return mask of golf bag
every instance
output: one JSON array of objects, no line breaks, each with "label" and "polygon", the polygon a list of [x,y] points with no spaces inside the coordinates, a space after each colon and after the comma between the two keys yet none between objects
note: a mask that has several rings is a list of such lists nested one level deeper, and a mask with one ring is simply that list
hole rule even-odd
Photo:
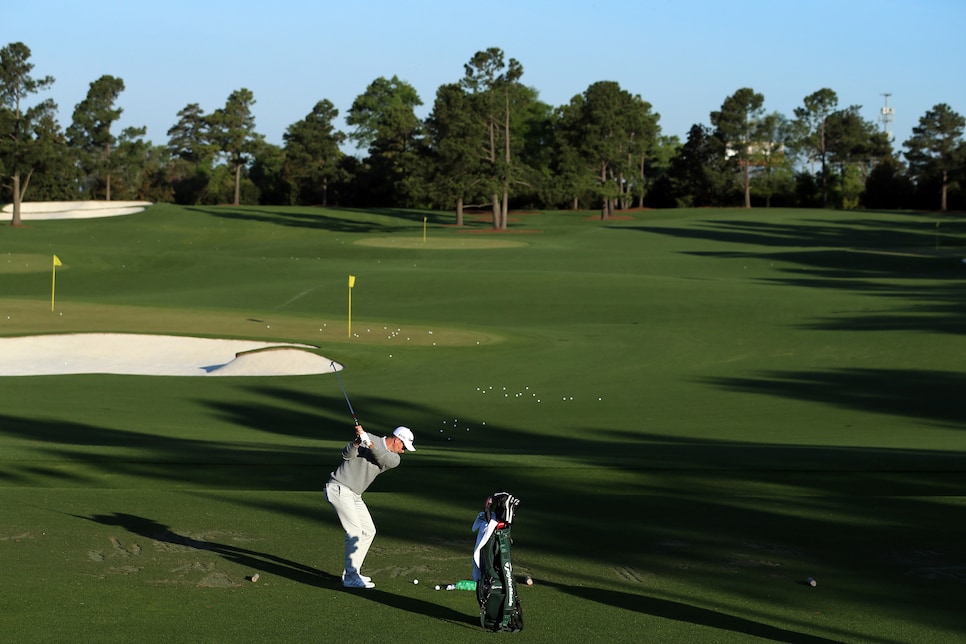
[{"label": "golf bag", "polygon": [[512,547],[511,526],[514,512],[520,501],[504,490],[499,490],[488,498],[474,525],[478,532],[477,545],[474,554],[474,577],[477,581],[476,589],[482,627],[487,630],[499,632],[515,632],[523,630],[523,614],[512,569]]}]

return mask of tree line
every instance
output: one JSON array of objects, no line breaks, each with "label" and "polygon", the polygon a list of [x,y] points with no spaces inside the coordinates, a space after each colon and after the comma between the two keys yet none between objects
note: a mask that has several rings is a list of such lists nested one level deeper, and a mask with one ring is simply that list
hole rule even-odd
[{"label": "tree line", "polygon": [[[350,131],[340,132],[333,123],[340,113],[328,99],[319,100],[305,117],[287,127],[281,145],[270,144],[256,130],[253,93],[244,87],[231,93],[223,106],[208,114],[196,103],[188,103],[177,115],[164,146],[145,141],[146,127],[116,131],[124,80],[106,74],[91,83],[86,98],[76,105],[66,129],[57,121],[58,105],[41,97],[55,79],[34,76],[30,48],[16,41],[0,51],[0,198],[14,204],[13,225],[18,225],[22,200],[129,199],[186,204],[241,204],[427,208],[453,211],[460,226],[466,209],[490,212],[494,229],[505,229],[510,208],[595,209],[604,220],[618,211],[638,207],[768,206],[855,208],[963,209],[966,197],[960,187],[966,175],[965,119],[943,103],[923,114],[901,152],[894,150],[887,134],[859,115],[860,106],[840,106],[835,91],[824,87],[807,96],[791,117],[766,110],[764,95],[749,88],[738,89],[709,114],[709,124],[693,124],[684,140],[662,134],[659,115],[650,103],[612,81],[595,82],[565,105],[553,107],[539,100],[537,90],[523,83],[524,66],[497,47],[479,51],[465,64],[462,78],[438,88],[429,116],[420,120],[415,112],[423,103],[414,87],[397,77],[375,79],[353,102],[344,117]],[[342,150],[348,141],[366,152],[362,158]]]}]

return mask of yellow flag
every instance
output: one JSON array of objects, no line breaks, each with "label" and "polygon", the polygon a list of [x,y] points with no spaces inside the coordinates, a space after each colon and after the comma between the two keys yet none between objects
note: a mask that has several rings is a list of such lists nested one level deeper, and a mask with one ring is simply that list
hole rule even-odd
[{"label": "yellow flag", "polygon": [[55,303],[56,270],[56,266],[62,266],[61,260],[55,255],[53,255],[52,280],[51,307],[51,311],[54,311]]},{"label": "yellow flag", "polygon": [[355,279],[355,275],[349,275],[348,282],[348,288],[349,286],[348,295],[348,337],[352,338],[351,337],[351,321],[352,299],[352,288],[354,287]]}]

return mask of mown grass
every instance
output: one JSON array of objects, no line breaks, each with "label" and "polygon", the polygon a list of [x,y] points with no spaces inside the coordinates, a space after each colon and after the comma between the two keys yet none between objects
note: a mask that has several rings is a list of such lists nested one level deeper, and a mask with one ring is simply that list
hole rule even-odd
[{"label": "mown grass", "polygon": [[[0,229],[0,335],[90,331],[170,333],[310,343],[347,367],[341,376],[360,420],[376,434],[403,423],[416,430],[418,450],[366,494],[380,532],[366,565],[379,586],[366,594],[340,588],[342,534],[320,490],[352,428],[339,382],[329,376],[215,379],[101,375],[0,378],[0,551],[3,633],[16,641],[174,641],[379,639],[473,641],[483,637],[471,594],[434,592],[433,585],[468,576],[472,521],[487,493],[504,486],[523,499],[514,533],[516,563],[538,583],[522,590],[528,641],[948,641],[961,638],[966,560],[960,521],[966,465],[962,395],[964,237],[962,219],[914,213],[753,210],[640,211],[610,222],[568,212],[517,214],[508,233],[485,233],[485,221],[457,231],[446,213],[288,208],[184,208],[160,205],[128,218],[30,223],[25,229]],[[56,311],[50,312],[52,254],[59,256]],[[354,275],[351,337],[347,327],[347,275]]]}]

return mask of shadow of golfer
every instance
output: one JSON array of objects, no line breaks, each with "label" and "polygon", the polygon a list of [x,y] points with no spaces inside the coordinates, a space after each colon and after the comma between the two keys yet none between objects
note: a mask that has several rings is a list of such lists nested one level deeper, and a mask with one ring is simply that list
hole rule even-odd
[{"label": "shadow of golfer", "polygon": [[336,589],[354,593],[365,599],[397,609],[450,622],[459,625],[474,625],[479,627],[479,618],[435,603],[373,589],[347,589],[343,587],[341,577],[327,573],[306,565],[266,553],[231,545],[199,539],[176,533],[169,527],[153,520],[125,513],[87,516],[72,515],[79,518],[108,526],[117,526],[150,540],[212,552],[227,560],[256,571],[316,587]]},{"label": "shadow of golfer", "polygon": [[[409,596],[387,592],[375,589],[344,589],[355,594],[360,597],[388,607],[422,616],[438,619],[456,625],[469,627],[473,626],[478,630],[482,630],[478,613],[472,614],[455,610],[439,604]],[[473,605],[468,608],[478,610],[474,595]]]},{"label": "shadow of golfer", "polygon": [[[479,627],[479,619],[439,604],[399,594],[390,593],[374,588],[342,588],[346,591],[357,594],[362,598],[396,609],[449,622],[456,625],[475,624]],[[346,534],[346,558],[358,548],[359,537],[350,537]]]},{"label": "shadow of golfer", "polygon": [[785,642],[795,644],[828,644],[840,641],[786,629],[715,611],[701,608],[678,602],[650,597],[636,594],[591,587],[567,585],[543,580],[541,585],[555,588],[565,593],[584,599],[627,610],[640,612],[657,617],[719,629],[778,642]]},{"label": "shadow of golfer", "polygon": [[176,533],[167,526],[150,519],[124,513],[115,513],[108,515],[97,515],[80,518],[109,526],[118,526],[147,539],[212,552],[229,561],[239,564],[247,568],[308,585],[320,587],[341,587],[341,579],[312,567],[273,555],[232,545],[198,539]]}]

